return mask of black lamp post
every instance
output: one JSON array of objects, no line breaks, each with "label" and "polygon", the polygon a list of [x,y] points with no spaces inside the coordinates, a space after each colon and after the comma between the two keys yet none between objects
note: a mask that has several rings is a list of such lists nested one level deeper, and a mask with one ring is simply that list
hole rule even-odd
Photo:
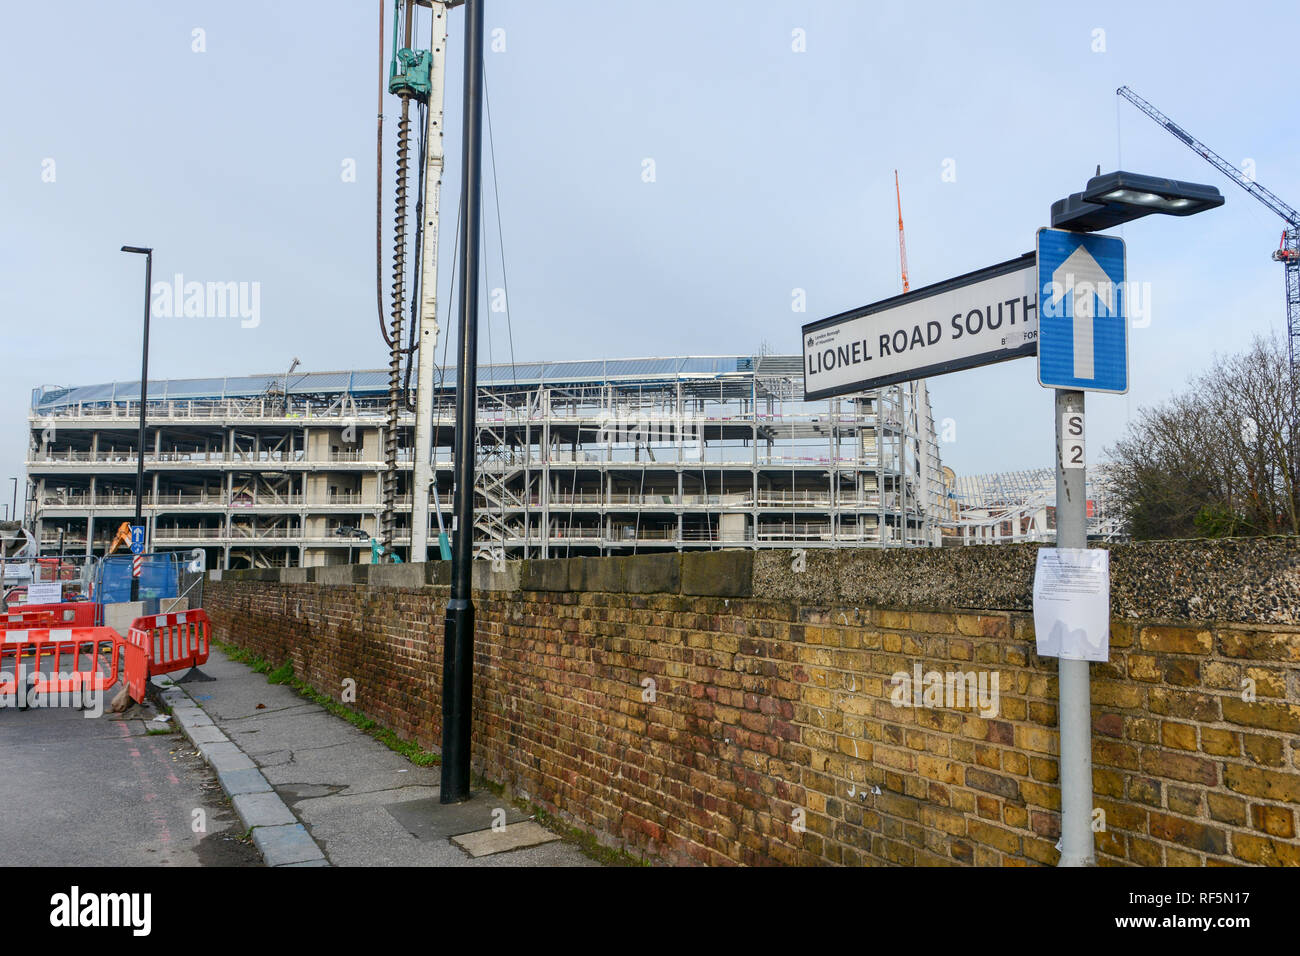
[{"label": "black lamp post", "polygon": [[463,802],[470,797],[470,748],[472,724],[472,678],[474,635],[474,607],[471,599],[474,491],[476,385],[481,176],[484,0],[466,0],[463,162],[460,283],[459,352],[457,375],[455,442],[455,513],[450,596],[445,615],[443,662],[441,804]]},{"label": "black lamp post", "polygon": [[[140,403],[135,511],[134,522],[136,526],[143,526],[142,504],[143,500],[146,433],[147,380],[148,370],[152,248],[129,246],[123,246],[120,251],[146,256],[142,359],[140,385]],[[139,578],[133,575],[132,579],[130,600],[135,601],[139,600]]]}]

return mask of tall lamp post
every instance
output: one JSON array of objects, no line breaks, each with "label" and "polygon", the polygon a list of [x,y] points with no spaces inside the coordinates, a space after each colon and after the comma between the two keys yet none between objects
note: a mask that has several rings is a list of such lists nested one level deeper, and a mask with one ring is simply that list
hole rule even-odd
[{"label": "tall lamp post", "polygon": [[[140,385],[140,403],[134,525],[143,527],[143,517],[142,506],[144,486],[144,468],[146,437],[147,378],[148,374],[152,248],[129,246],[124,245],[120,251],[146,256],[144,295],[143,337]],[[132,602],[139,600],[139,578],[133,575],[130,598]]]},{"label": "tall lamp post", "polygon": [[[1224,200],[1216,187],[1118,171],[1090,178],[1085,190],[1053,203],[1051,210],[1051,227],[1088,234],[1156,213],[1179,216],[1191,215],[1222,205]],[[1088,866],[1096,863],[1092,828],[1093,798],[1091,752],[1090,662],[1059,657],[1058,664],[1061,802],[1062,806],[1060,866]],[[1083,416],[1086,393],[1080,389],[1055,388],[1057,548],[1086,549],[1086,470],[1082,467],[1065,468],[1063,424],[1066,412]]]},{"label": "tall lamp post", "polygon": [[469,799],[472,716],[472,676],[474,633],[474,608],[471,599],[474,492],[476,386],[482,131],[483,45],[483,0],[466,0],[462,175],[462,204],[459,339],[455,434],[455,510],[450,597],[445,614],[443,670],[442,725],[441,803],[458,803]]}]

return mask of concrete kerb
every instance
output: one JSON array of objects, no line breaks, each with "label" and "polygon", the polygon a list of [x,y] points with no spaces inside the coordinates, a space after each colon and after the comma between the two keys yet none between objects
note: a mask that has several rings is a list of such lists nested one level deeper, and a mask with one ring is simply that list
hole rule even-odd
[{"label": "concrete kerb", "polygon": [[243,824],[249,831],[267,866],[331,865],[319,846],[275,791],[253,761],[222,732],[181,685],[172,685],[165,688],[151,682],[149,690],[171,709],[175,725],[191,742],[213,770]]}]

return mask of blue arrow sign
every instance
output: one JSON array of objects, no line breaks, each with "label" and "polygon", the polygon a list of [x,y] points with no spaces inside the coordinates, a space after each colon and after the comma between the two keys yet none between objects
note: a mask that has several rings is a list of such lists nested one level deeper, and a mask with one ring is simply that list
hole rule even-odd
[{"label": "blue arrow sign", "polygon": [[132,554],[142,554],[144,550],[145,540],[145,528],[142,526],[131,526],[130,531],[131,535],[130,550]]},{"label": "blue arrow sign", "polygon": [[1122,393],[1128,390],[1128,362],[1125,246],[1121,238],[1044,228],[1038,231],[1037,242],[1039,305],[1038,375],[1042,386]]}]

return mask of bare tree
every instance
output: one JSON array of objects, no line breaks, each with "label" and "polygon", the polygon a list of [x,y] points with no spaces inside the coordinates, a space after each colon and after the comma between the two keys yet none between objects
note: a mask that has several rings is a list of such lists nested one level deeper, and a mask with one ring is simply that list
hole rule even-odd
[{"label": "bare tree", "polygon": [[1158,406],[1141,409],[1124,437],[1108,450],[1112,487],[1133,538],[1209,537],[1287,533],[1300,535],[1300,486],[1292,412],[1295,386],[1285,348],[1275,339],[1256,337],[1246,352],[1216,360],[1209,370],[1194,379],[1189,390]]}]

